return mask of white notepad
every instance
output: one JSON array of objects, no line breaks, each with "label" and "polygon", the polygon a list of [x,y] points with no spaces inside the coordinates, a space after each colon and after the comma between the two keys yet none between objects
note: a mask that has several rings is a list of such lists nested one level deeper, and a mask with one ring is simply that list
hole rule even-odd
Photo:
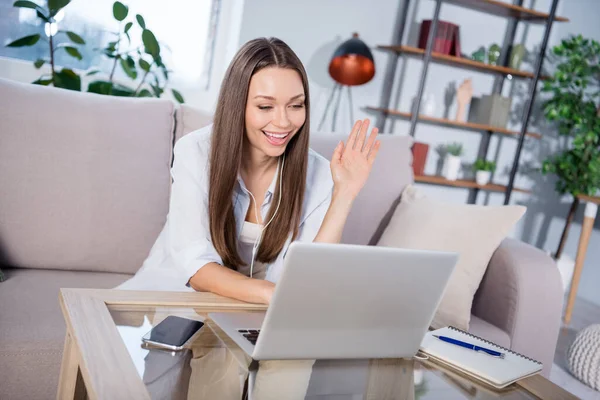
[{"label": "white notepad", "polygon": [[[428,332],[425,336],[420,347],[422,352],[441,363],[449,365],[472,377],[480,380],[497,388],[503,388],[523,378],[539,373],[543,367],[542,363],[463,331],[452,327],[448,327]],[[505,359],[490,356],[482,352],[478,352],[442,341],[432,335],[444,336],[500,352],[505,353]]]}]

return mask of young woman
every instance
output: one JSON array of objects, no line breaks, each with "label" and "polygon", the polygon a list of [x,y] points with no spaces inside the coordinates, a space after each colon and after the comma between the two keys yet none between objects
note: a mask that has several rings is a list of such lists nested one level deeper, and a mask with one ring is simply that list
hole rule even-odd
[{"label": "young woman", "polygon": [[380,145],[375,127],[368,136],[369,120],[356,122],[346,143],[340,142],[329,161],[309,149],[309,87],[305,69],[295,53],[282,40],[261,38],[246,43],[236,54],[224,77],[212,126],[190,133],[178,141],[174,150],[173,180],[169,212],[166,224],[140,271],[120,288],[128,289],[208,291],[245,301],[268,304],[282,270],[283,260],[289,245],[293,240],[338,243],[353,202],[367,180]]}]

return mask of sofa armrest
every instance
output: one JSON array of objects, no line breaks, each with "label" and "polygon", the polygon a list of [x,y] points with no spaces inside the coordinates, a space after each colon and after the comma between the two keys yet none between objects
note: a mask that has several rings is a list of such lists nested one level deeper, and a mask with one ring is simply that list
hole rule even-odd
[{"label": "sofa armrest", "polygon": [[514,239],[505,239],[491,258],[488,268],[475,297],[472,313],[508,333],[511,340],[511,349],[542,362],[544,366],[543,374],[549,377],[561,324],[561,317],[563,301],[563,291],[559,272],[554,261],[542,251],[530,245]]}]

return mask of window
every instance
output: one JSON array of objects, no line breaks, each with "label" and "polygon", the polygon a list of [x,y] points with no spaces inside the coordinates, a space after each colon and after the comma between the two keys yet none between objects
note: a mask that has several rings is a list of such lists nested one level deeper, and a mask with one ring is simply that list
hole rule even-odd
[{"label": "window", "polygon": [[[125,23],[130,21],[134,23],[129,31],[131,42],[124,41],[124,48],[129,49],[143,48],[141,36],[142,30],[136,20],[136,14],[142,15],[148,29],[154,33],[161,46],[161,56],[166,66],[173,71],[173,77],[179,82],[208,82],[216,31],[216,24],[220,7],[220,0],[169,0],[169,2],[157,0],[120,0],[129,8],[127,18],[119,23],[113,16],[113,0],[72,0],[56,17],[56,26],[51,30],[68,30],[78,34],[86,41],[86,45],[77,45],[83,60],[78,60],[68,54],[63,48],[55,51],[55,64],[61,66],[82,70],[97,68],[106,73],[110,73],[114,61],[101,54],[100,50],[116,38],[115,31],[122,30]],[[41,58],[49,59],[48,34],[52,33],[49,26],[38,18],[34,10],[30,9],[13,7],[14,0],[0,0],[0,56],[34,61]],[[42,38],[32,47],[7,48],[6,44],[18,38],[36,33],[40,34]],[[70,42],[65,34],[60,32],[54,36],[56,43]],[[128,79],[120,67],[116,69],[117,77]],[[46,4],[41,0],[34,0],[39,4]]]}]

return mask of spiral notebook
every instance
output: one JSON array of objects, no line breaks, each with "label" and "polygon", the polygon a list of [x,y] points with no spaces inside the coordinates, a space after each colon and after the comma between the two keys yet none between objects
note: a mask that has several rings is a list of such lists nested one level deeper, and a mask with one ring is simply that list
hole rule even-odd
[{"label": "spiral notebook", "polygon": [[[451,366],[472,377],[480,380],[496,388],[503,388],[523,378],[539,373],[543,367],[542,363],[478,337],[453,327],[448,327],[428,332],[425,336],[420,347],[421,352],[441,363]],[[436,338],[432,335],[445,336],[504,353],[506,358],[493,357],[484,353],[471,350],[455,345],[447,343]]]}]

